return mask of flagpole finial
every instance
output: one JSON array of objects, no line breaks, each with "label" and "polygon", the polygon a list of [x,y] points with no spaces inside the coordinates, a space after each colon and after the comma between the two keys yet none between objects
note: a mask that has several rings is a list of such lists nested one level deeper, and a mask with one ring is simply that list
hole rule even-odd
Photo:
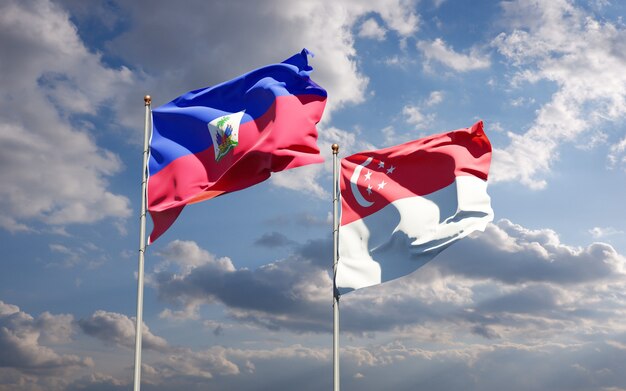
[{"label": "flagpole finial", "polygon": [[150,105],[151,103],[151,96],[149,95],[145,95],[144,98],[145,105]]},{"label": "flagpole finial", "polygon": [[335,143],[336,144],[332,144],[331,149],[332,147],[333,154],[337,154],[339,149],[339,145]]}]

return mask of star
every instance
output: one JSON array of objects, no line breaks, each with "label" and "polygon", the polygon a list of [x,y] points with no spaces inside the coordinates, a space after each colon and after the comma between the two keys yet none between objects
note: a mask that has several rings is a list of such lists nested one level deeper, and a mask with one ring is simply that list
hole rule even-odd
[{"label": "star", "polygon": [[382,182],[378,184],[378,190],[382,190],[387,183],[383,180]]},{"label": "star", "polygon": [[393,173],[396,167],[392,165],[388,170],[387,168],[387,174],[389,174]]},{"label": "star", "polygon": [[367,174],[364,175],[366,181],[369,181],[371,178],[372,172],[368,170]]},{"label": "star", "polygon": [[370,185],[369,184],[366,190],[369,195],[373,194],[372,193],[372,186]]},{"label": "star", "polygon": [[382,161],[381,160],[378,164],[379,169],[380,168],[384,168],[385,163]]}]

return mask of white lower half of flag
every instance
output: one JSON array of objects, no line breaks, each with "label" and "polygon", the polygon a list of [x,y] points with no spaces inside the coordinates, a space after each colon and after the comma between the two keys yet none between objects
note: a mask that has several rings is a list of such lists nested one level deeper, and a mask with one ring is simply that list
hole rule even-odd
[{"label": "white lower half of flag", "polygon": [[473,176],[458,176],[452,184],[428,195],[398,199],[376,212],[366,217],[341,226],[339,232],[339,257],[335,279],[336,286],[341,290],[357,289],[385,282],[411,273],[429,261],[449,245],[475,231],[484,231],[486,225],[494,218],[487,190],[487,182]]}]

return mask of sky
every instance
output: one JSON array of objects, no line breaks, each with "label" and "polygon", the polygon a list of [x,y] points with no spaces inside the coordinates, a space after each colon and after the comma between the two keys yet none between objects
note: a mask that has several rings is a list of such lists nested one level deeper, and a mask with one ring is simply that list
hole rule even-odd
[{"label": "sky", "polygon": [[459,241],[416,272],[394,281],[341,296],[341,385],[343,390],[626,390],[626,124],[626,4],[617,0],[522,0],[500,1],[406,0],[127,1],[113,0],[7,0],[0,2],[0,312],[0,390],[128,390],[132,387],[145,94],[157,107],[190,90],[217,84],[259,67],[284,60],[305,48],[314,53],[312,79],[329,91],[326,109],[318,128],[318,144],[326,162],[278,173],[259,185],[186,208],[173,226],[146,251],[142,390],[323,390],[332,387],[332,143],[340,144],[339,157],[465,127],[482,119],[494,149],[488,189],[496,218],[485,231]]}]

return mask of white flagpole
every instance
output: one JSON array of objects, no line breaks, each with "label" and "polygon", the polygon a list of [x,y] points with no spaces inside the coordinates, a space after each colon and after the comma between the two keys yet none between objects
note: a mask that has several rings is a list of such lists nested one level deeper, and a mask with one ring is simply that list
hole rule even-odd
[{"label": "white flagpole", "polygon": [[144,138],[143,159],[143,174],[141,190],[140,238],[138,268],[137,303],[135,349],[134,374],[134,391],[140,391],[141,373],[141,362],[143,310],[144,267],[144,258],[146,246],[145,242],[146,220],[146,192],[148,175],[147,168],[149,149],[149,140],[151,120],[151,97],[147,94],[144,98],[145,106]]},{"label": "white flagpole", "polygon": [[339,148],[338,143],[331,146],[333,153],[333,391],[340,391],[339,354],[339,293],[335,284],[335,278],[337,269],[338,255],[338,232],[339,228],[338,215],[338,200],[339,196],[338,175],[338,161],[337,156]]}]

